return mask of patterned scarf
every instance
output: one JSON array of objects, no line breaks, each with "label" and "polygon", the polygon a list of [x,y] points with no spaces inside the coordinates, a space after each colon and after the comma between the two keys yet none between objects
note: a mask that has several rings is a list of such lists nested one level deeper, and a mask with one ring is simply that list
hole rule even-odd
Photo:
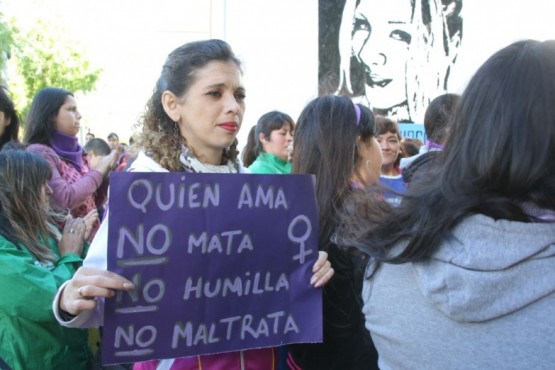
[{"label": "patterned scarf", "polygon": [[239,163],[229,160],[227,164],[221,165],[215,165],[203,163],[198,160],[194,155],[192,151],[186,146],[182,145],[180,159],[182,165],[185,172],[199,173],[239,173]]}]

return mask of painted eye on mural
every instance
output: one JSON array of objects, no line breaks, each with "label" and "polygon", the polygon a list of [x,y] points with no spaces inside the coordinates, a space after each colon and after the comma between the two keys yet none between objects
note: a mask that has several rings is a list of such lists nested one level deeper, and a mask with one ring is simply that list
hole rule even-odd
[{"label": "painted eye on mural", "polygon": [[411,36],[408,32],[401,30],[393,30],[390,34],[390,38],[400,41],[407,43],[405,44],[410,44],[411,42],[412,37]]},{"label": "painted eye on mural", "polygon": [[366,32],[370,33],[371,29],[370,25],[366,19],[360,18],[355,18],[354,20],[353,29],[352,33],[354,34],[357,32]]}]

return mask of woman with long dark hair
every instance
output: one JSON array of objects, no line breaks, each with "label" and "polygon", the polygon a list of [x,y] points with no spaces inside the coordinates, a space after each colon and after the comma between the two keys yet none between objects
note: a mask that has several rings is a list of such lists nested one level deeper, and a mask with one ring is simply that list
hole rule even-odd
[{"label": "woman with long dark hair", "polygon": [[337,96],[324,96],[311,101],[303,110],[298,120],[294,139],[293,174],[315,174],[316,195],[319,213],[319,248],[329,253],[329,259],[335,271],[335,276],[324,288],[323,300],[324,340],[322,344],[307,344],[292,346],[289,360],[292,369],[376,369],[377,360],[375,351],[369,335],[364,326],[364,319],[361,313],[362,305],[361,297],[362,277],[365,260],[358,255],[352,254],[338,247],[331,239],[339,226],[341,212],[345,205],[345,201],[358,193],[366,197],[366,187],[377,183],[382,163],[381,149],[376,139],[376,127],[372,112],[364,106],[352,103],[349,98]]},{"label": "woman with long dark hair", "polygon": [[[81,217],[104,205],[107,197],[109,171],[114,168],[121,149],[115,149],[98,163],[95,168],[90,168],[86,154],[78,142],[77,135],[80,129],[80,121],[82,117],[77,107],[76,100],[71,92],[60,88],[48,87],[41,90],[35,95],[26,120],[24,142],[28,146],[27,150],[36,153],[46,159],[51,166],[52,174],[49,184],[52,189],[52,206],[56,209],[62,211],[70,211],[73,216]],[[100,224],[96,222],[90,235],[91,241],[94,236]]]},{"label": "woman with long dark hair", "polygon": [[441,160],[428,169],[429,173],[414,180],[403,202],[389,214],[364,220],[366,235],[362,239],[338,237],[342,245],[356,245],[375,260],[368,271],[363,294],[366,323],[378,350],[381,368],[443,369],[464,368],[516,368],[550,369],[555,362],[555,177],[555,103],[555,41],[526,40],[514,43],[495,53],[478,69],[462,95]]}]

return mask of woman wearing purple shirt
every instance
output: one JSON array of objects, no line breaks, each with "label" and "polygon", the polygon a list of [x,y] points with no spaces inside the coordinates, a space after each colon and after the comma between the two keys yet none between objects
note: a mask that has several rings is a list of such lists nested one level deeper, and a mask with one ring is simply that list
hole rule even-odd
[{"label": "woman wearing purple shirt", "polygon": [[[107,197],[108,181],[108,173],[113,168],[122,149],[115,149],[98,163],[95,168],[91,169],[83,149],[79,144],[77,137],[80,127],[81,115],[77,108],[76,100],[71,92],[59,88],[47,87],[38,92],[34,98],[26,121],[24,143],[28,145],[27,150],[35,153],[46,159],[51,166],[52,174],[49,184],[53,192],[51,199],[54,208],[63,211],[70,211],[73,217],[83,217],[103,205]],[[89,239],[92,240],[99,226],[98,220],[93,226]]]}]

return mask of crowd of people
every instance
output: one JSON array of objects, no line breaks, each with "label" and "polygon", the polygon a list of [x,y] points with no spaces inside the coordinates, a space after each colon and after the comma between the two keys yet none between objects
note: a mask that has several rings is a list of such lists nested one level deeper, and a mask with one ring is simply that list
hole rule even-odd
[{"label": "crowd of people", "polygon": [[[322,291],[323,343],[304,343],[128,364],[135,369],[370,369],[551,368],[555,362],[555,272],[555,164],[550,157],[555,150],[555,41],[520,40],[496,52],[477,70],[462,94],[438,94],[425,109],[424,122],[427,137],[425,143],[403,139],[396,119],[373,103],[363,105],[340,92],[312,99],[296,119],[281,111],[267,112],[252,128],[241,157],[237,147],[237,132],[242,128],[247,96],[240,62],[227,42],[214,39],[187,43],[173,50],[165,61],[132,146],[125,150],[114,132],[104,140],[89,133],[83,148],[78,141],[81,116],[73,92],[50,86],[37,93],[26,117],[22,139],[18,114],[6,88],[0,90],[0,284],[4,293],[0,301],[0,369],[87,369],[100,367],[91,350],[86,328],[102,327],[105,302],[120,292],[136,289],[130,279],[107,270],[109,204],[107,200],[110,175],[113,171],[272,175],[313,175],[318,216],[318,253],[309,284]],[[372,100],[374,95],[367,87],[365,97]],[[351,3],[351,12],[365,3]],[[361,51],[358,62],[367,62]],[[352,76],[347,76],[348,91]]]}]

